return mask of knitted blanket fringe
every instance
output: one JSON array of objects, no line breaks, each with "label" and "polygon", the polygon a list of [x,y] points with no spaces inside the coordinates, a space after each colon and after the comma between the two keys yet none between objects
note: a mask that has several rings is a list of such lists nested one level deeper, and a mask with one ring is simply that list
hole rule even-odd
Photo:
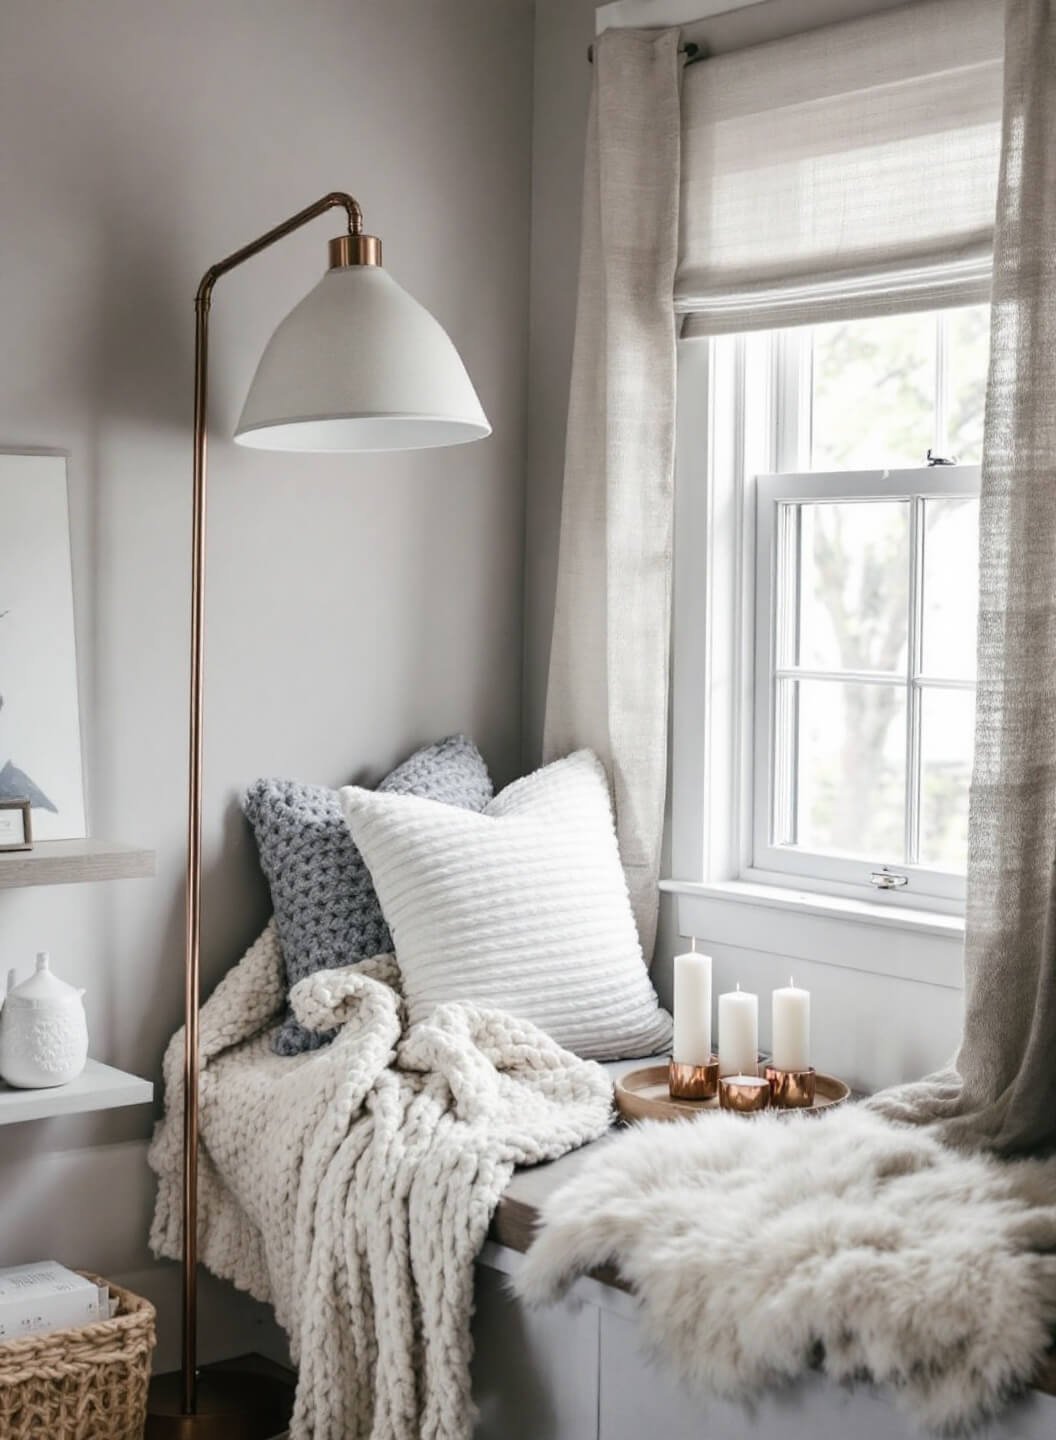
[{"label": "knitted blanket fringe", "polygon": [[[273,1306],[300,1369],[291,1440],[468,1440],[473,1422],[469,1367],[474,1262],[514,1167],[552,1159],[604,1133],[611,1121],[611,1084],[602,1067],[570,1055],[527,1021],[464,1004],[445,1005],[405,1034],[396,963],[390,955],[306,977],[290,995],[296,1017],[313,1030],[341,1029],[331,1046],[291,1058],[272,1054],[270,1034],[284,1013],[282,956],[271,924],[201,1010],[200,1252],[210,1270]],[[182,1030],[169,1043],[164,1062],[166,1109],[151,1146],[150,1162],[160,1180],[150,1243],[158,1257],[181,1257]]]},{"label": "knitted blanket fringe", "polygon": [[514,1281],[518,1294],[531,1304],[550,1304],[583,1272],[614,1263],[638,1300],[642,1335],[657,1359],[700,1395],[751,1403],[765,1389],[789,1385],[818,1367],[839,1384],[865,1379],[890,1388],[895,1402],[919,1426],[943,1433],[976,1426],[1025,1390],[1046,1358],[1056,1327],[1056,1160],[1009,1162],[950,1150],[926,1129],[895,1124],[866,1106],[855,1105],[824,1116],[709,1116],[683,1123],[651,1122],[601,1148],[543,1206],[541,1229]]}]

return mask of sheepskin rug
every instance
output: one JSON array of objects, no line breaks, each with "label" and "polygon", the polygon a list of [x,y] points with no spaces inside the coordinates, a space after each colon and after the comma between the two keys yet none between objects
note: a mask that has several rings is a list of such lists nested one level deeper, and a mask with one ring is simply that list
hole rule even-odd
[{"label": "sheepskin rug", "polygon": [[540,1231],[514,1284],[522,1298],[535,1305],[555,1301],[577,1276],[608,1262],[615,1265],[638,1299],[646,1343],[692,1388],[728,1399],[749,1400],[765,1387],[785,1385],[818,1367],[839,1383],[867,1379],[893,1388],[897,1401],[919,1425],[939,1432],[970,1428],[999,1410],[1029,1384],[1052,1341],[1056,1318],[1056,1161],[1011,1163],[950,1151],[924,1129],[899,1126],[861,1106],[847,1106],[825,1117],[708,1115],[686,1122],[643,1124],[602,1149],[544,1206]]}]

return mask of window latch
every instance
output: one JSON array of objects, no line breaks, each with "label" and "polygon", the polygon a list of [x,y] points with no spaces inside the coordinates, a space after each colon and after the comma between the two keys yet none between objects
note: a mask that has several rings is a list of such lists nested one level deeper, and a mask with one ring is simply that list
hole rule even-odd
[{"label": "window latch", "polygon": [[885,867],[879,871],[873,872],[870,876],[870,882],[875,888],[883,890],[891,890],[904,888],[908,886],[909,881],[906,875],[892,872]]},{"label": "window latch", "polygon": [[943,466],[956,466],[958,462],[956,456],[952,456],[946,457],[935,454],[930,447],[927,452],[927,466],[931,468]]}]

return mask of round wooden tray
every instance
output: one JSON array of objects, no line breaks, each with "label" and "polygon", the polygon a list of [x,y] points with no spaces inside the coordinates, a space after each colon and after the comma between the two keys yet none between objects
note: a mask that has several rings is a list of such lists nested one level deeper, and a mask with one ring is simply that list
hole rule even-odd
[{"label": "round wooden tray", "polygon": [[[675,1119],[692,1117],[705,1113],[720,1113],[718,1096],[704,1101],[672,1098],[668,1090],[668,1068],[666,1064],[661,1066],[650,1066],[628,1072],[615,1081],[615,1101],[620,1114],[626,1119]],[[761,1112],[783,1116],[814,1114],[842,1104],[850,1095],[850,1087],[837,1078],[818,1072],[816,1078],[816,1096],[813,1106],[808,1109],[774,1109]]]}]

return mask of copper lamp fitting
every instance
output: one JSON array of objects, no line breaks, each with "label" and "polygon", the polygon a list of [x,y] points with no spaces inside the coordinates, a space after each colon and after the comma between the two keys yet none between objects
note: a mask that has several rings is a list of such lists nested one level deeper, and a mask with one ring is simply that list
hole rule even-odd
[{"label": "copper lamp fitting", "polygon": [[368,266],[382,266],[382,244],[379,237],[360,233],[345,233],[329,241],[329,260],[331,269],[363,265]]}]

